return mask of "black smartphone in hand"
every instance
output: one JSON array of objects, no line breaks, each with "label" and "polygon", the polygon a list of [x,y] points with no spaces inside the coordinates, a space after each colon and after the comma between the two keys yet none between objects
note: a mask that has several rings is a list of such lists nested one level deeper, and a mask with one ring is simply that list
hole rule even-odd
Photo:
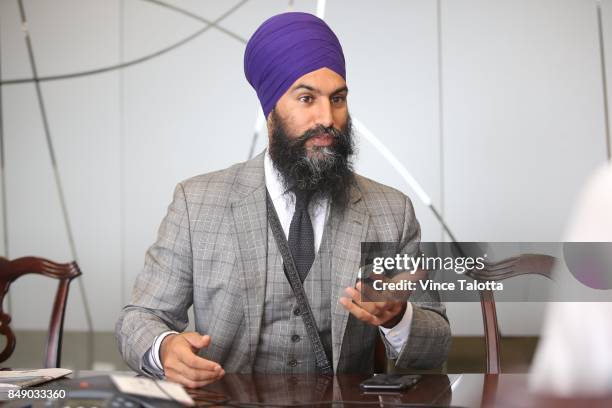
[{"label": "black smartphone in hand", "polygon": [[420,375],[383,374],[374,374],[374,375],[360,384],[360,388],[363,390],[369,390],[402,391],[411,387],[419,381],[421,377]]}]

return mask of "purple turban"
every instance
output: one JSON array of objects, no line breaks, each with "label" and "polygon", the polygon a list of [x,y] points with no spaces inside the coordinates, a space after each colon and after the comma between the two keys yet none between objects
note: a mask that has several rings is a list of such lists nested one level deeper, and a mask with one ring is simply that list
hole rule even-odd
[{"label": "purple turban", "polygon": [[249,40],[244,55],[244,69],[246,78],[255,90],[262,106],[266,118],[281,97],[298,78],[310,72],[326,67],[346,79],[344,55],[339,40],[327,24],[321,19],[311,14],[299,12],[289,12],[273,16],[262,23]]}]

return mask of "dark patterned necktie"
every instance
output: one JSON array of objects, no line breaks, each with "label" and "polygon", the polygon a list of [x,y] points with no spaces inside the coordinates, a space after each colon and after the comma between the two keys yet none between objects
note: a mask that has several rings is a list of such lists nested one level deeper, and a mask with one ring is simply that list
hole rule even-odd
[{"label": "dark patterned necktie", "polygon": [[312,195],[307,192],[294,190],[296,197],[295,211],[290,225],[288,243],[296,268],[303,283],[314,261],[315,256],[314,241],[314,234],[310,216],[308,212],[308,204]]}]

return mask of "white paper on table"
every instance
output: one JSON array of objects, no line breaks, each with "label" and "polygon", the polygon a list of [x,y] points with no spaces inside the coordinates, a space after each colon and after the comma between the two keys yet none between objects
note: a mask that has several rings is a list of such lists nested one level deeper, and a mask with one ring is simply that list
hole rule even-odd
[{"label": "white paper on table", "polygon": [[126,376],[112,375],[110,376],[117,389],[122,393],[166,400],[173,400],[183,404],[193,406],[194,402],[181,385],[173,382],[158,380],[159,381],[143,377],[132,377]]},{"label": "white paper on table", "polygon": [[58,368],[48,368],[47,369],[15,370],[0,371],[0,389],[18,389],[29,386],[41,384],[55,379],[63,377],[72,373],[72,371],[68,369]]}]

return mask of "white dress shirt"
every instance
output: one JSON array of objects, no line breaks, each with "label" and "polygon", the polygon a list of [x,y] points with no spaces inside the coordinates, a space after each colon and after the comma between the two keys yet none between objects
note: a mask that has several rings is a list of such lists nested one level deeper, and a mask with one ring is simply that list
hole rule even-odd
[{"label": "white dress shirt", "polygon": [[[288,237],[291,222],[295,209],[295,203],[294,194],[284,189],[282,177],[274,167],[267,150],[264,160],[265,183],[286,237]],[[390,329],[378,327],[398,354],[409,336],[413,312],[412,305],[408,301],[406,311],[398,324]],[[329,199],[310,202],[308,210],[312,224],[314,236],[315,252],[318,252],[322,240],[323,232],[329,213]],[[154,374],[164,374],[160,356],[160,347],[164,338],[176,331],[169,331],[161,334],[157,337],[145,357],[148,362],[149,369],[154,369]]]}]

